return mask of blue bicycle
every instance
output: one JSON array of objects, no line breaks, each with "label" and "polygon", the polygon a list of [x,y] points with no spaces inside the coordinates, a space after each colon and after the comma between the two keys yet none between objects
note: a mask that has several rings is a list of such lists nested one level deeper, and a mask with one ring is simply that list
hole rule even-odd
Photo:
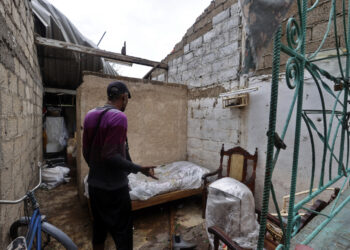
[{"label": "blue bicycle", "polygon": [[[57,245],[57,244],[69,250],[74,250],[78,249],[72,240],[63,232],[59,229],[45,221],[45,216],[40,214],[39,205],[35,197],[34,193],[40,186],[42,181],[41,176],[41,167],[39,167],[39,184],[27,193],[26,195],[19,199],[14,201],[8,200],[0,200],[0,204],[17,204],[24,201],[25,213],[26,216],[21,218],[13,223],[10,228],[10,236],[13,241],[7,249],[25,249],[29,250],[34,249],[38,250],[45,249],[52,249],[52,244]],[[28,216],[28,205],[32,208],[33,212],[31,216]]]}]

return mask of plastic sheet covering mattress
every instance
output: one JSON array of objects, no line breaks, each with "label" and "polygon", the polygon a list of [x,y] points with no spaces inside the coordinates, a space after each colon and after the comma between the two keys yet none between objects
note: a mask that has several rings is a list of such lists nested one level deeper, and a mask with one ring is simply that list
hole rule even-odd
[{"label": "plastic sheet covering mattress", "polygon": [[151,178],[147,177],[140,173],[136,174],[129,174],[129,185],[131,189],[130,194],[132,200],[146,200],[156,195],[173,191],[193,189],[200,188],[202,183],[202,179],[201,179],[204,174],[209,173],[209,170],[193,163],[186,161],[179,161],[164,165],[158,166],[155,170],[155,174],[160,180],[155,180]]},{"label": "plastic sheet covering mattress", "polygon": [[[249,188],[242,183],[232,178],[227,177],[218,180],[209,185],[206,212],[206,224],[207,228],[215,225],[221,228],[228,236],[242,247],[252,249],[256,249],[259,232],[259,224],[258,224],[255,212],[255,205],[254,198]],[[214,235],[208,233],[208,237],[211,245],[213,246]]]},{"label": "plastic sheet covering mattress", "polygon": [[[193,189],[200,188],[202,184],[202,179],[201,179],[204,174],[209,173],[208,169],[187,161],[179,161],[168,164],[159,166],[155,169],[155,175],[160,180],[155,180],[140,173],[136,174],[130,174],[129,177],[130,196],[132,200],[146,200],[150,198],[159,194],[166,193],[173,191]],[[88,196],[88,189],[86,177],[84,181],[85,185],[85,196],[89,197]]]}]

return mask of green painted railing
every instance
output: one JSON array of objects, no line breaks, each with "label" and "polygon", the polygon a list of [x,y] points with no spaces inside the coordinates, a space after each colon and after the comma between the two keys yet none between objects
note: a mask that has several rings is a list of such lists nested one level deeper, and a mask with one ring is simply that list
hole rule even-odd
[{"label": "green painted railing", "polygon": [[[294,127],[294,145],[286,145],[293,148],[293,159],[290,167],[291,171],[290,190],[287,225],[283,230],[283,244],[279,245],[277,249],[289,249],[291,240],[299,229],[300,215],[300,210],[307,210],[327,217],[301,244],[308,244],[344,206],[350,200],[349,196],[341,204],[337,203],[342,190],[347,187],[350,175],[349,162],[349,120],[350,114],[347,109],[349,96],[349,79],[350,59],[349,55],[350,33],[350,19],[348,14],[350,9],[350,1],[340,0],[333,0],[328,3],[330,8],[328,24],[323,38],[318,48],[311,53],[306,54],[306,37],[307,17],[320,6],[319,0],[315,0],[312,5],[308,0],[297,0],[298,14],[297,18],[291,17],[286,24],[286,37],[287,44],[282,44],[281,40],[282,26],[276,32],[274,40],[274,50],[269,121],[266,167],[262,208],[261,224],[258,245],[258,249],[263,249],[266,226],[266,218],[269,208],[269,200],[272,199],[282,225],[282,219],[276,198],[274,186],[271,180],[274,170],[278,168],[278,159],[282,149],[275,141],[279,134],[280,138],[284,142],[289,127]],[[295,199],[298,171],[301,133],[302,127],[309,134],[310,147],[302,150],[310,150],[311,164],[309,172],[302,174],[311,176],[308,195],[302,200],[296,203]],[[289,58],[286,64],[285,75],[285,81],[290,91],[294,92],[284,126],[281,131],[277,128],[278,88],[283,83],[280,79],[280,61],[281,53],[287,54]],[[307,203],[334,184],[342,187],[332,206],[330,214],[321,214],[306,207]],[[312,87],[319,96],[319,109],[308,109],[304,103],[304,74],[310,75],[313,82]],[[332,29],[336,55],[325,58],[318,57],[331,33]],[[333,75],[325,69],[315,65],[321,60],[335,60],[338,65],[339,76]],[[323,116],[321,122],[315,123],[311,117],[316,114]],[[295,126],[288,126],[293,122],[291,117],[295,117]],[[343,41],[338,40],[340,33],[344,37]],[[338,44],[346,44],[342,51]],[[338,9],[342,9],[343,14],[335,13]],[[319,174],[319,179],[316,173],[316,169]]]}]

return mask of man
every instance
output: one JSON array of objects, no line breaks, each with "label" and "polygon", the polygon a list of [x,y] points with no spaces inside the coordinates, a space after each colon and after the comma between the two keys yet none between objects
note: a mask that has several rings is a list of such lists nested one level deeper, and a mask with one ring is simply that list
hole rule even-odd
[{"label": "man", "polygon": [[128,180],[127,176],[130,172],[135,173],[140,172],[147,176],[154,178],[154,166],[140,166],[132,163],[128,152],[127,143],[127,118],[124,112],[131,96],[127,86],[121,82],[111,82],[107,89],[108,102],[104,107],[100,107],[89,111],[86,116],[84,122],[83,147],[83,155],[90,168],[88,179],[90,200],[93,217],[93,249],[96,250],[104,249],[104,243],[108,232],[111,234],[118,250],[132,250],[133,246],[132,229],[131,204],[128,185]]}]

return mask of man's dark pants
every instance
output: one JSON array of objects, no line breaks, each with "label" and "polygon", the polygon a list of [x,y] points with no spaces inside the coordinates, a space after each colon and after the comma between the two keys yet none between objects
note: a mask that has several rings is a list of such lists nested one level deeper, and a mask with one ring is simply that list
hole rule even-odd
[{"label": "man's dark pants", "polygon": [[118,250],[133,250],[133,226],[131,210],[131,203],[128,186],[115,190],[108,190],[100,189],[95,187],[89,186],[89,195],[91,204],[91,208],[93,216],[93,244],[102,244],[105,242],[108,232],[110,233],[115,243]]}]

